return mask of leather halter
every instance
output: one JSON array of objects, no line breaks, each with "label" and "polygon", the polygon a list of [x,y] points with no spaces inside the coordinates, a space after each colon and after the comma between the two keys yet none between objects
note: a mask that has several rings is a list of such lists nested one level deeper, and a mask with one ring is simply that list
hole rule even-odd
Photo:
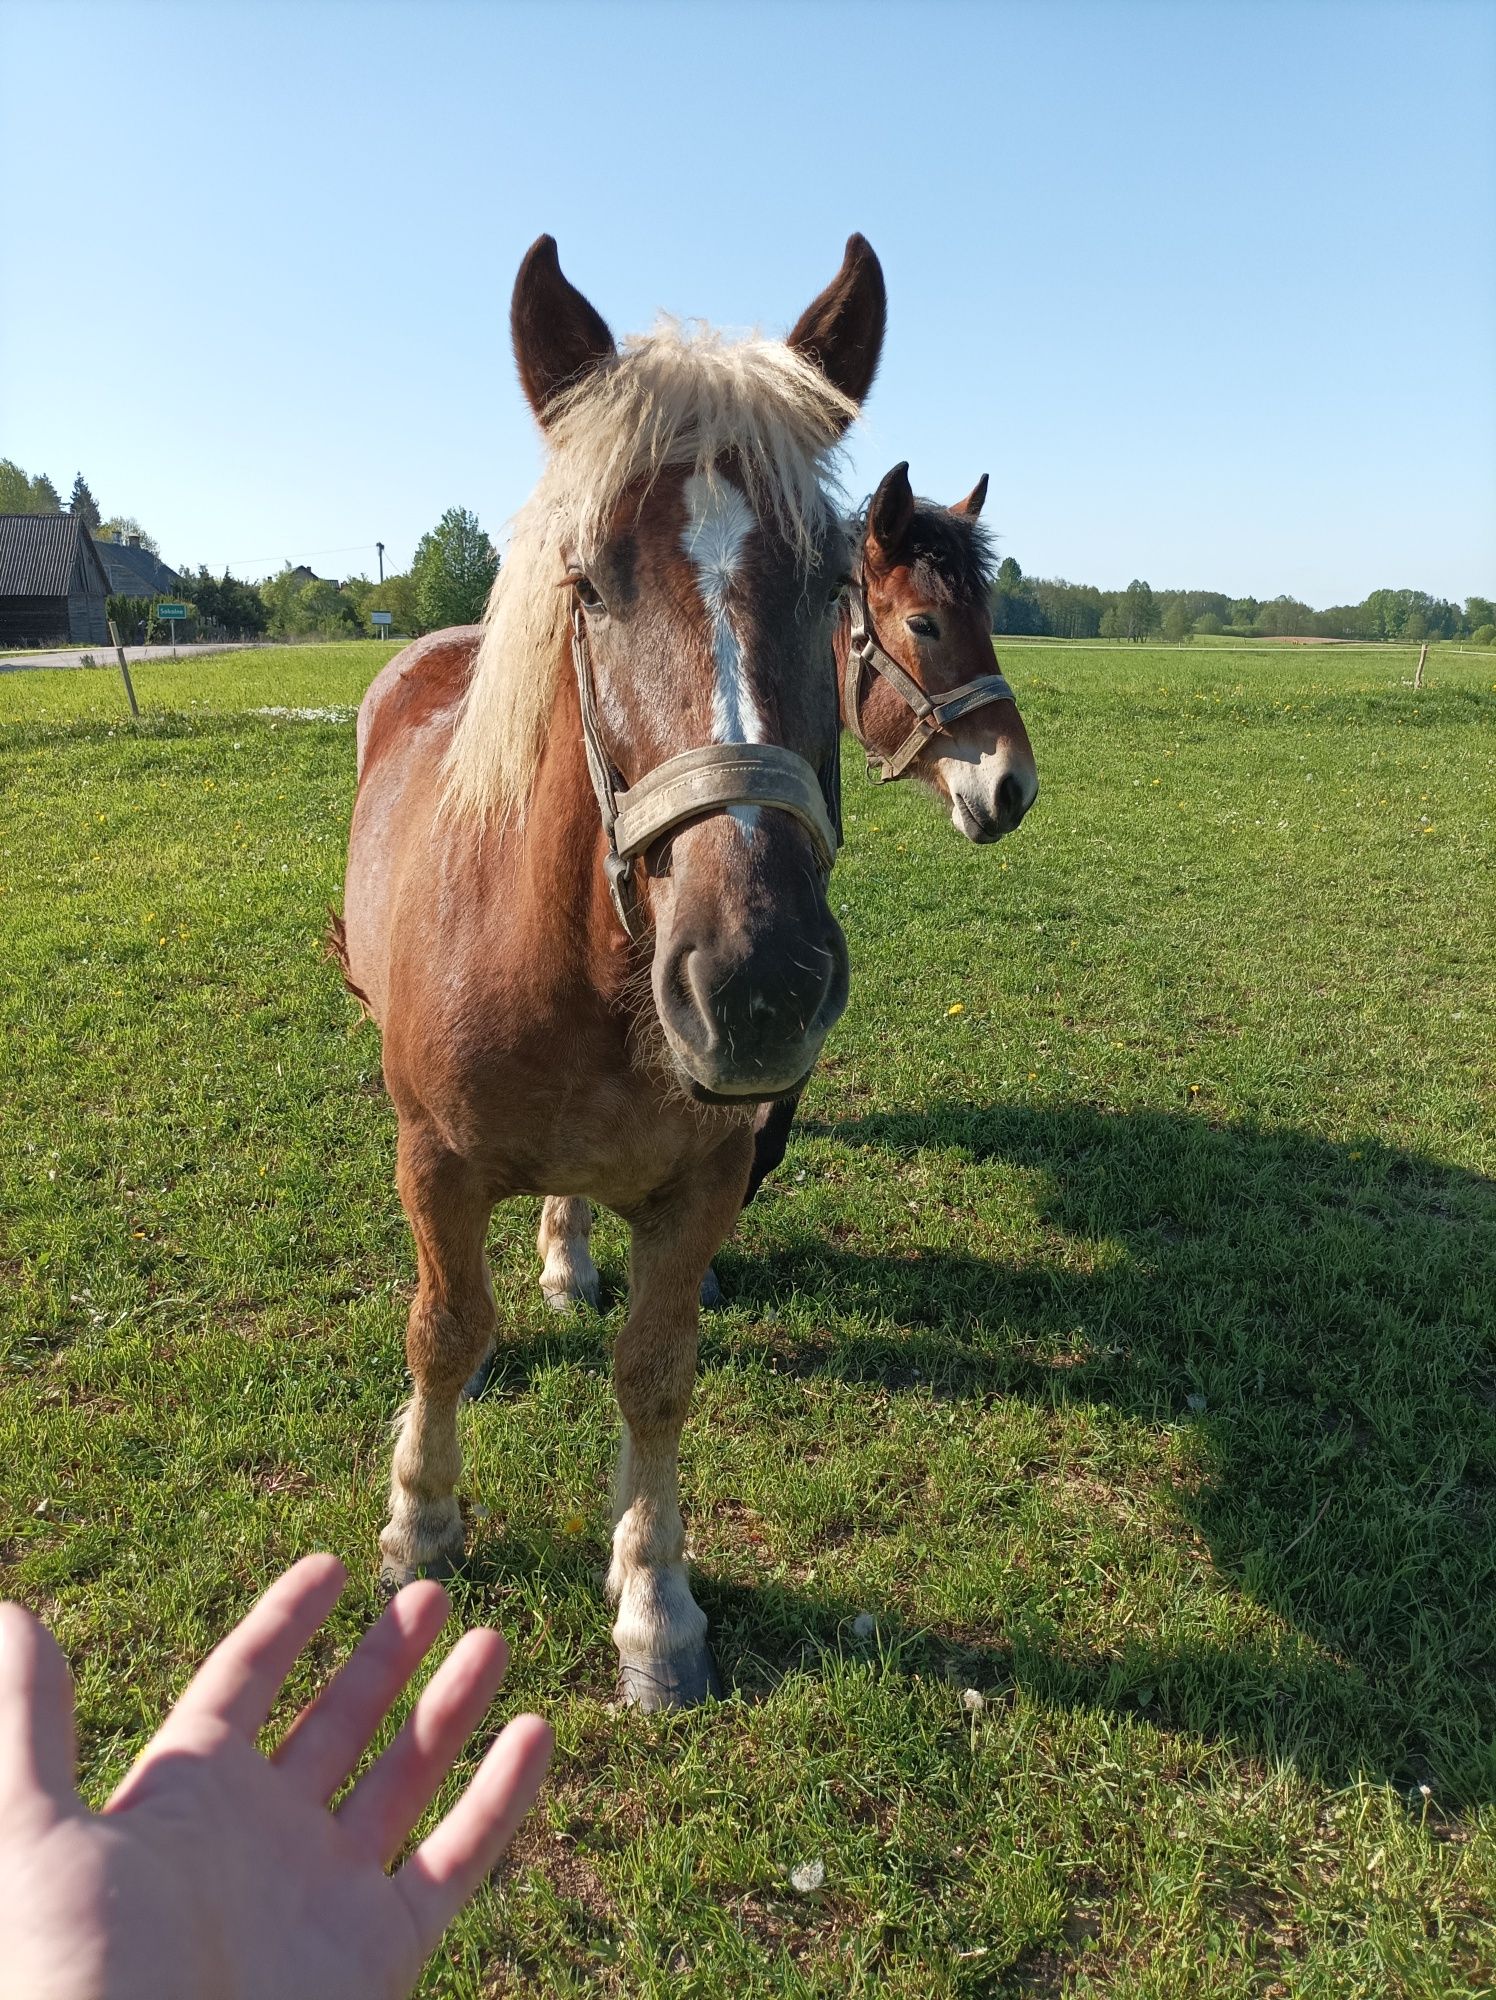
[{"label": "leather halter", "polygon": [[[926,745],[964,715],[998,702],[1017,702],[1012,689],[1000,671],[980,676],[933,700],[879,644],[871,628],[864,583],[858,581],[848,592],[850,627],[843,690],[843,706],[847,724],[867,754],[867,775],[877,783],[899,780]],[[908,735],[889,757],[877,752],[868,744],[861,717],[861,689],[865,671],[879,673],[895,690],[916,719]]]},{"label": "leather halter", "polygon": [[638,939],[643,929],[632,864],[660,837],[681,823],[736,806],[769,806],[792,814],[808,832],[823,876],[828,878],[841,840],[839,755],[835,743],[820,773],[796,752],[776,744],[721,743],[702,746],[672,756],[629,786],[623,785],[607,754],[600,727],[583,608],[575,601],[572,610],[571,646],[578,687],[584,748],[607,846],[604,870],[615,912],[629,938]]}]

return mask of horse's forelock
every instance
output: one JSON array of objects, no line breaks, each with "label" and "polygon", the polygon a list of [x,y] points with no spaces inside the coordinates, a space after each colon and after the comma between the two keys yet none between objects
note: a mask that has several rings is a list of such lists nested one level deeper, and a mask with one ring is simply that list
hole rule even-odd
[{"label": "horse's forelock", "polygon": [[[899,551],[899,562],[911,571],[916,591],[933,602],[977,604],[987,602],[996,565],[996,553],[992,537],[981,521],[957,514],[933,501],[918,499],[909,529]],[[862,546],[866,529],[866,510],[852,519],[851,532],[855,546]]]},{"label": "horse's forelock", "polygon": [[715,329],[664,321],[651,334],[636,338],[556,400],[547,413],[548,461],[531,499],[515,518],[512,537],[490,598],[476,668],[447,760],[451,800],[481,814],[521,815],[538,763],[558,672],[565,665],[570,599],[560,585],[566,548],[587,556],[604,545],[621,499],[632,490],[646,496],[662,473],[675,468],[713,480],[727,459],[761,521],[772,524],[804,567],[813,561],[835,519],[827,490],[840,439],[856,408],[812,363],[776,339],[725,340]]}]

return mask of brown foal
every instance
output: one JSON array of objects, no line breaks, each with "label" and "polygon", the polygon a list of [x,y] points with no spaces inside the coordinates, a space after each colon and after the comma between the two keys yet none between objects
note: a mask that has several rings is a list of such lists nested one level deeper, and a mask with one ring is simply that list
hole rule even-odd
[{"label": "brown foal", "polygon": [[630,1225],[630,1309],[614,1353],[623,1428],[610,1579],[624,1694],[648,1708],[698,1700],[715,1685],[705,1620],[687,1584],[676,1455],[696,1370],[698,1289],[742,1204],[752,1164],[756,1107],[801,1087],[846,999],[848,955],[825,892],[837,704],[826,666],[850,555],[825,487],[828,462],[875,374],[886,316],[882,275],[869,245],[853,236],[838,274],[782,342],[661,330],[617,347],[603,319],[562,275],[551,238],[538,240],[516,277],[511,320],[518,371],[549,448],[540,484],[520,517],[481,632],[434,634],[392,660],[364,698],[341,942],[348,979],[382,1029],[385,1078],[399,1118],[397,1181],[418,1249],[419,1282],[406,1333],[413,1393],[400,1421],[381,1557],[387,1584],[447,1569],[462,1556],[457,1400],[496,1332],[484,1237],[494,1203],[524,1192],[596,1199]]}]

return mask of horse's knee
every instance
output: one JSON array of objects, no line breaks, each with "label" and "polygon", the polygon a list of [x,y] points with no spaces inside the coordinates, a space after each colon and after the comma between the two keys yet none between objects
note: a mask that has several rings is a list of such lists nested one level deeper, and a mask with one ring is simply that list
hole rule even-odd
[{"label": "horse's knee", "polygon": [[440,1305],[418,1296],[412,1307],[407,1326],[406,1345],[407,1360],[412,1377],[428,1397],[440,1399],[449,1392],[454,1398],[492,1347],[497,1318],[491,1298],[465,1300],[460,1307]]}]

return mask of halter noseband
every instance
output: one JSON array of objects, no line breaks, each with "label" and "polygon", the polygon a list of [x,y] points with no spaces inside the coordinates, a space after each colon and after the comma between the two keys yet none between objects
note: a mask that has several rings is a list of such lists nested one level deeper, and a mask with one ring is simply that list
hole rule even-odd
[{"label": "halter noseband", "polygon": [[[1017,702],[1010,685],[999,671],[979,676],[933,701],[919,685],[878,643],[870,624],[864,583],[860,580],[848,591],[850,626],[842,702],[847,724],[867,754],[867,775],[878,783],[901,779],[923,748],[963,715],[998,702]],[[913,727],[892,755],[884,756],[868,744],[861,717],[861,690],[864,672],[870,670],[884,677],[916,718]]]},{"label": "halter noseband", "polygon": [[607,842],[604,870],[615,912],[628,937],[637,939],[643,931],[632,863],[664,834],[685,821],[735,806],[769,806],[791,813],[807,830],[824,878],[829,876],[841,839],[839,754],[835,745],[820,773],[797,753],[779,744],[713,743],[672,756],[630,786],[623,786],[607,754],[601,734],[583,608],[573,602],[571,640],[587,765]]}]

